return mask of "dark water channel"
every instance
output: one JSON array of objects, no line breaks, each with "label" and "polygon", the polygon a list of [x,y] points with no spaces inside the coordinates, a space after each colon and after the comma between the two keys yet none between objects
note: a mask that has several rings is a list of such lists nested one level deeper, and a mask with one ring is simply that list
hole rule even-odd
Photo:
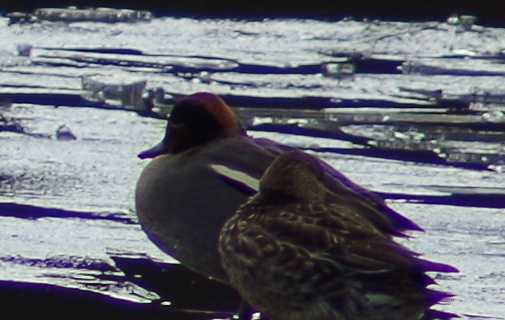
[{"label": "dark water channel", "polygon": [[405,244],[431,259],[456,265],[462,273],[436,277],[442,288],[457,294],[451,303],[438,307],[470,319],[505,319],[505,138],[505,29],[474,26],[467,31],[443,22],[412,23],[388,22],[292,20],[239,21],[227,20],[194,20],[186,18],[155,18],[148,22],[108,24],[95,22],[12,24],[0,17],[0,178],[0,301],[22,315],[32,307],[45,316],[69,307],[92,316],[108,315],[114,319],[162,318],[169,319],[208,319],[228,316],[240,303],[236,295],[225,287],[191,274],[151,244],[142,233],[134,214],[133,189],[144,164],[135,155],[160,138],[164,129],[163,117],[170,109],[174,98],[198,91],[213,91],[235,107],[253,136],[267,137],[315,153],[360,184],[382,195],[399,211],[419,223],[426,231]]}]

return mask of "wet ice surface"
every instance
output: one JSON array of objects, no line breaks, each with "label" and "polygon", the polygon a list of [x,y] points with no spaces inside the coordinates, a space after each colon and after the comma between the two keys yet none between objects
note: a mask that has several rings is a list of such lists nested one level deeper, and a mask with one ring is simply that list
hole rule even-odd
[{"label": "wet ice surface", "polygon": [[[461,274],[436,276],[442,288],[457,294],[452,303],[438,307],[471,318],[504,319],[505,241],[503,214],[505,199],[503,168],[505,157],[503,69],[505,30],[475,26],[472,31],[460,32],[445,23],[327,22],[308,20],[269,20],[265,21],[193,20],[184,18],[159,18],[140,24],[52,23],[7,26],[7,19],[0,19],[0,37],[5,45],[0,52],[0,198],[0,280],[22,283],[40,283],[95,292],[119,301],[151,303],[164,312],[184,309],[187,314],[170,314],[175,318],[216,317],[204,311],[233,311],[238,302],[233,293],[173,268],[174,260],[160,252],[144,235],[134,217],[133,190],[144,163],[135,154],[159,140],[164,130],[163,121],[137,114],[117,101],[84,100],[83,78],[112,85],[146,80],[147,89],[160,87],[173,96],[203,90],[219,93],[238,109],[254,136],[268,137],[315,153],[355,181],[387,198],[393,207],[419,223],[426,231],[405,244],[435,260],[452,264],[461,269]],[[334,72],[342,62],[354,64],[355,75],[339,76]],[[64,124],[77,139],[57,139],[57,130]],[[31,57],[18,56],[18,46],[32,45]],[[191,298],[198,291],[202,297]]]}]

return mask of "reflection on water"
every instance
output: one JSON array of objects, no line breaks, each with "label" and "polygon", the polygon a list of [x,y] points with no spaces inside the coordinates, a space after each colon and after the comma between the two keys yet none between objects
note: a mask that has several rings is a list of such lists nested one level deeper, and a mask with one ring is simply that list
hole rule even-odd
[{"label": "reflection on water", "polygon": [[464,30],[445,22],[409,23],[388,22],[289,20],[242,21],[157,18],[135,24],[104,24],[93,22],[18,24],[8,25],[7,18],[0,18],[0,37],[7,45],[0,53],[0,184],[1,298],[15,305],[21,297],[34,306],[73,306],[128,319],[148,315],[185,319],[227,317],[239,304],[236,294],[225,287],[185,271],[151,244],[140,230],[133,212],[133,187],[144,164],[135,155],[161,137],[164,127],[163,119],[179,96],[203,90],[218,93],[235,108],[252,135],[269,138],[316,153],[352,179],[384,196],[393,206],[428,230],[405,244],[435,260],[453,264],[463,271],[456,276],[435,276],[442,288],[458,294],[451,304],[438,307],[471,318],[500,318],[505,312],[501,302],[505,238],[501,213],[505,206],[504,171],[505,165],[505,95],[503,90],[505,30],[474,25]]}]

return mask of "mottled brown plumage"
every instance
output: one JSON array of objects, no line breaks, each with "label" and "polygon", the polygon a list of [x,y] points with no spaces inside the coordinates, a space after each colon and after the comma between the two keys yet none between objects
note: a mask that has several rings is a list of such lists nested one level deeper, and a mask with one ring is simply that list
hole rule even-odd
[{"label": "mottled brown plumage", "polygon": [[[222,263],[231,283],[246,301],[273,320],[306,320],[365,319],[404,320],[428,318],[426,311],[433,305],[449,295],[425,288],[434,281],[425,275],[426,271],[453,272],[454,268],[420,259],[417,255],[392,240],[391,235],[383,232],[358,210],[360,206],[346,200],[345,194],[336,194],[325,179],[324,171],[318,159],[297,151],[280,155],[266,171],[260,182],[260,192],[239,208],[237,212],[223,227],[219,241],[219,249]],[[444,319],[451,316],[440,312]]]}]

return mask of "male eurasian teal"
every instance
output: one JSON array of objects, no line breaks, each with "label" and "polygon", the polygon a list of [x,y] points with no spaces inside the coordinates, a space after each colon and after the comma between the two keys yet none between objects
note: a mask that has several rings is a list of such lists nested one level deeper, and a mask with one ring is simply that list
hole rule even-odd
[{"label": "male eurasian teal", "polygon": [[448,319],[455,315],[429,309],[433,305],[451,295],[426,288],[435,282],[426,275],[426,271],[457,272],[454,267],[425,260],[394,241],[390,235],[384,232],[365,216],[359,213],[353,201],[347,201],[347,195],[336,193],[327,175],[325,167],[320,160],[302,152],[292,151],[280,155],[266,171],[261,179],[259,192],[239,208],[223,227],[219,241],[219,252],[230,283],[248,303],[272,320],[395,320]]},{"label": "male eurasian teal", "polygon": [[[293,148],[265,139],[258,139],[248,136],[231,108],[219,97],[210,93],[196,93],[176,102],[168,120],[165,136],[160,144],[140,154],[140,158],[154,158],[143,170],[136,187],[136,210],[140,223],[150,239],[161,249],[188,267],[204,275],[228,282],[222,269],[217,248],[219,233],[224,224],[248,198],[256,192],[258,181],[272,161],[279,155]],[[392,210],[376,195],[356,185],[326,163],[318,160],[323,178],[340,202],[354,215],[363,216],[377,230],[387,235],[402,236],[404,231],[421,230],[416,224]]]}]

